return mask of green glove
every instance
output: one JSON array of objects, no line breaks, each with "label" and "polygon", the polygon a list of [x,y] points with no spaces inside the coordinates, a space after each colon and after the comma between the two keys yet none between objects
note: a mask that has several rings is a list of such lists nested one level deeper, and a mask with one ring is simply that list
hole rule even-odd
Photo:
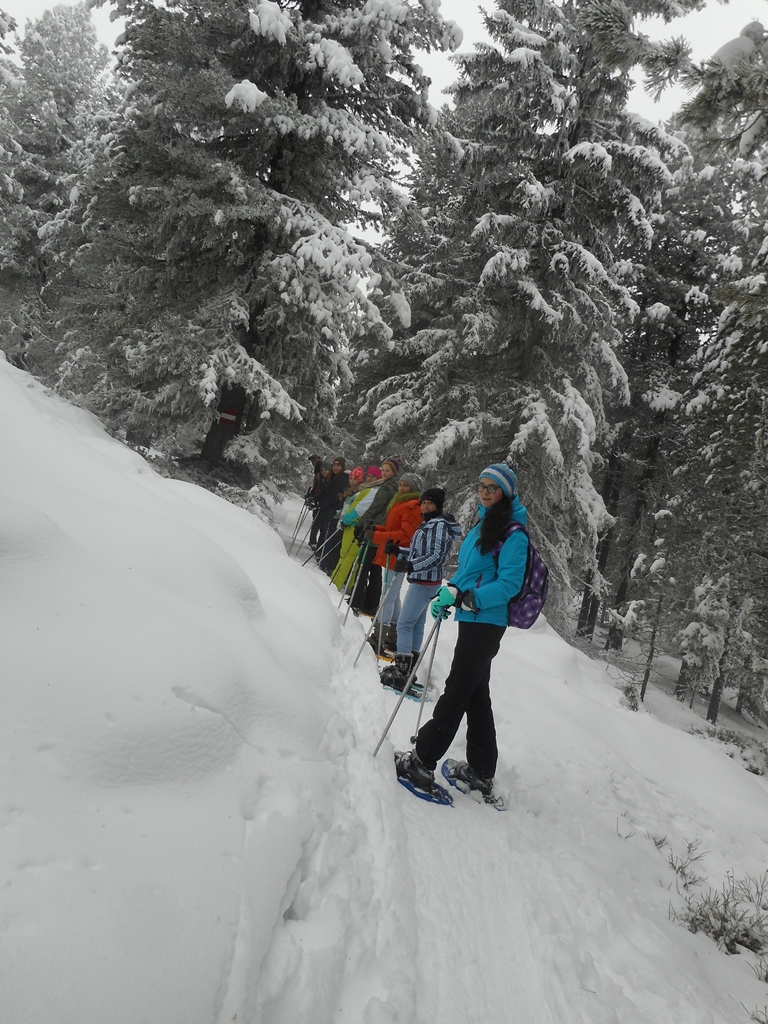
[{"label": "green glove", "polygon": [[450,608],[456,604],[459,593],[458,589],[454,586],[449,584],[440,588],[430,607],[432,618],[436,620],[439,618],[444,619],[448,618],[450,612]]}]

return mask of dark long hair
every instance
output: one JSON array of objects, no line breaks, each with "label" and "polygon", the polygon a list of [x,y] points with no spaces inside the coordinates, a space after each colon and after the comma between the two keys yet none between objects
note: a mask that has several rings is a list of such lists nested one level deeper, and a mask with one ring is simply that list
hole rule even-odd
[{"label": "dark long hair", "polygon": [[477,545],[481,553],[486,554],[492,550],[496,544],[504,539],[505,530],[510,520],[512,509],[512,500],[503,494],[501,500],[488,508],[481,522],[480,536]]}]

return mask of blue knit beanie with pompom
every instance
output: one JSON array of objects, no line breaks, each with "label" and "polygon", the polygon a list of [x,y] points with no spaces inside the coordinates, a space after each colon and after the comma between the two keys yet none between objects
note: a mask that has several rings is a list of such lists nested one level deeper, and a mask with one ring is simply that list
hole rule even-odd
[{"label": "blue knit beanie with pompom", "polygon": [[479,475],[478,479],[483,477],[491,479],[499,485],[506,496],[511,499],[516,492],[517,477],[513,470],[506,464],[494,464],[485,468]]}]

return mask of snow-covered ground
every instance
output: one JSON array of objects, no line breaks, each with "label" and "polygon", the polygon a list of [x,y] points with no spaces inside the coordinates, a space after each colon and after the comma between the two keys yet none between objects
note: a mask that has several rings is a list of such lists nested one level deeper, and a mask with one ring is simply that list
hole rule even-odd
[{"label": "snow-covered ground", "polygon": [[[717,890],[730,871],[738,878],[763,874],[768,855],[768,784],[729,758],[726,748],[684,731],[685,710],[661,690],[652,690],[641,713],[629,712],[609,670],[566,644],[544,621],[528,633],[508,632],[495,664],[492,684],[501,752],[498,782],[510,795],[505,815],[458,795],[453,809],[419,802],[395,782],[392,746],[408,746],[419,705],[405,702],[376,760],[371,756],[397,698],[380,687],[370,651],[351,667],[363,636],[361,622],[337,609],[338,595],[317,570],[287,556],[280,536],[257,518],[196,487],[160,478],[140,457],[107,436],[94,418],[47,395],[30,377],[0,361],[0,588],[2,635],[0,650],[0,1021],[7,1024],[474,1024],[737,1024],[768,1004],[768,988],[753,972],[751,954],[727,957],[712,940],[669,919],[686,896],[670,860],[684,861],[689,843],[700,843],[696,872]],[[454,625],[445,623],[432,674],[439,687],[450,662]],[[278,511],[285,536],[291,532],[299,504]]]}]

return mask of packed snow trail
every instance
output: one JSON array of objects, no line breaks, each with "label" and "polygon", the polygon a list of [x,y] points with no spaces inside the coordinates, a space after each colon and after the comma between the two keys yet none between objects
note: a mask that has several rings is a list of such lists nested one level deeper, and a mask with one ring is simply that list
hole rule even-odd
[{"label": "packed snow trail", "polygon": [[[748,1020],[734,976],[759,999],[764,994],[747,963],[724,957],[712,941],[669,920],[670,904],[679,903],[668,853],[683,855],[689,840],[707,840],[712,803],[722,828],[733,832],[718,835],[718,845],[737,849],[744,871],[761,872],[768,845],[765,780],[743,778],[743,770],[700,740],[670,729],[646,713],[631,713],[603,668],[567,645],[543,621],[526,634],[510,629],[494,664],[492,689],[501,753],[496,783],[509,794],[509,811],[503,815],[455,791],[453,808],[420,801],[399,786],[398,811],[406,832],[399,856],[403,881],[415,895],[417,984],[415,1018],[421,1024],[464,1024],[473,1020],[542,1024],[724,1024]],[[336,685],[346,713],[361,740],[376,733],[370,718],[377,707],[382,729],[398,697],[378,688],[373,654],[365,650],[356,671],[344,665]],[[377,759],[378,771],[393,777],[392,748],[409,749],[418,707],[404,702]],[[729,794],[733,784],[753,788],[759,822],[746,843],[742,806],[736,809],[729,827]],[[455,623],[443,628],[432,677],[439,687],[448,671],[455,637]],[[364,624],[350,619],[341,642],[354,658]],[[717,885],[733,862],[710,862]],[[445,756],[464,757],[463,731]],[[676,745],[685,748],[681,765]]]}]

